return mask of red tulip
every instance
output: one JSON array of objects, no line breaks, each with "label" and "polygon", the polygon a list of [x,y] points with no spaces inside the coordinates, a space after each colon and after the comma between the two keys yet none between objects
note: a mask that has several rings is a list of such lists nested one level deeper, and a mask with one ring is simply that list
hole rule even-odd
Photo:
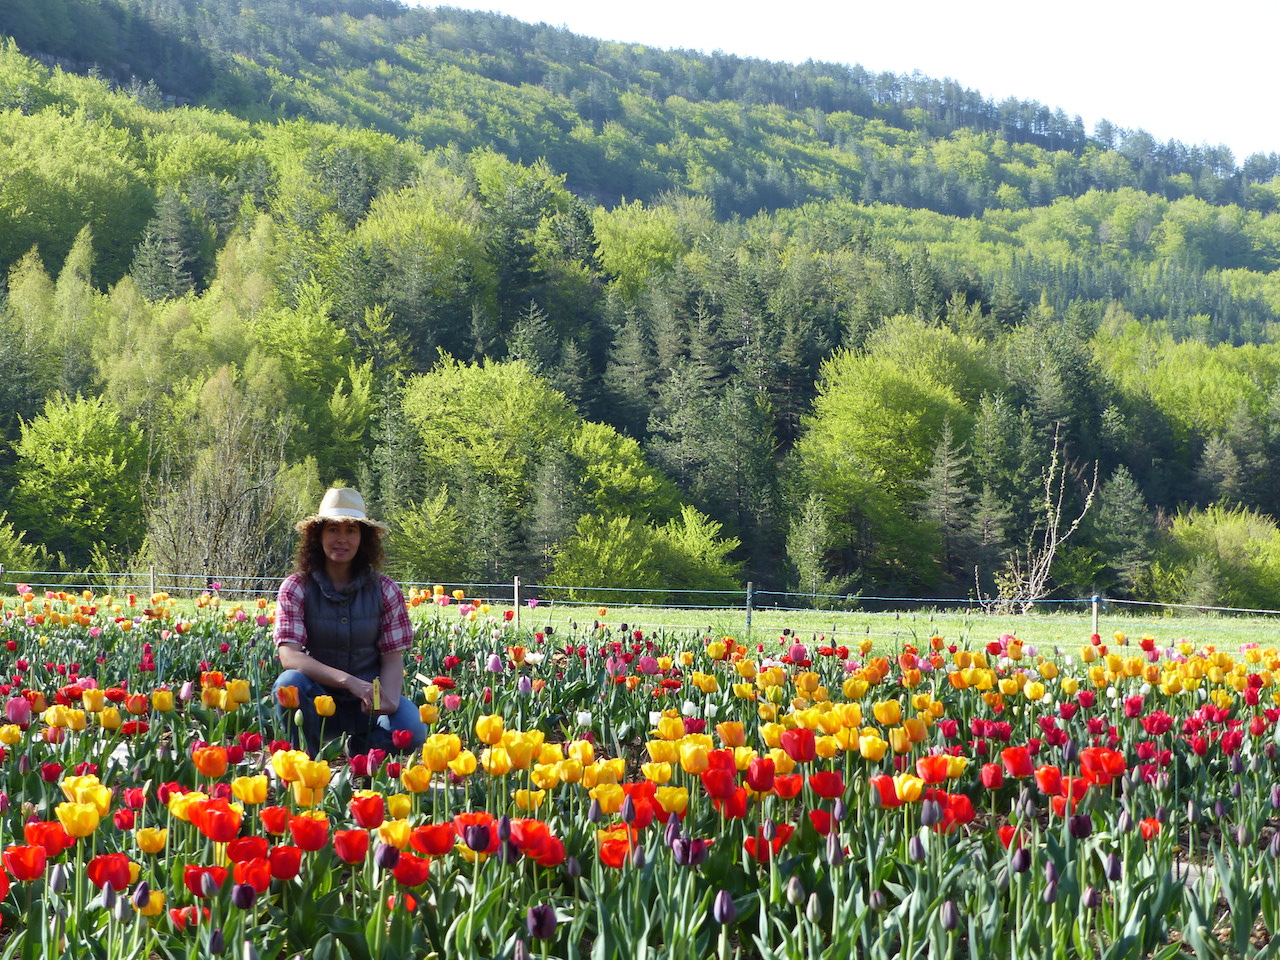
[{"label": "red tulip", "polygon": [[392,870],[392,874],[401,885],[409,887],[419,886],[427,881],[430,861],[406,852],[402,852],[397,864]]},{"label": "red tulip", "polygon": [[[845,790],[845,784],[841,772],[823,771],[809,775],[808,782],[814,793],[825,799],[834,799],[843,795]],[[945,758],[939,758],[945,762]]]},{"label": "red tulip", "polygon": [[816,758],[816,740],[814,732],[806,728],[798,728],[783,731],[781,738],[781,747],[792,759],[799,763],[810,762]]},{"label": "red tulip", "polygon": [[300,870],[302,850],[298,847],[289,845],[278,845],[270,849],[267,857],[273,878],[281,880],[290,880],[297,876]]},{"label": "red tulip", "polygon": [[752,790],[758,793],[769,793],[774,789],[775,775],[775,765],[773,759],[766,757],[756,757],[751,760],[745,775],[746,784]]},{"label": "red tulip", "polygon": [[366,829],[376,829],[385,821],[385,801],[381,795],[354,796],[349,803],[349,808],[357,825]]},{"label": "red tulip", "polygon": [[789,774],[785,775],[776,775],[774,782],[774,792],[780,799],[794,799],[801,791],[803,784],[803,777],[798,774]]},{"label": "red tulip", "polygon": [[744,849],[747,855],[761,863],[767,863],[792,836],[794,829],[792,825],[783,823],[776,825],[774,837],[772,841],[765,840],[763,828],[758,828],[755,835],[747,837],[744,842]]},{"label": "red tulip", "polygon": [[1150,840],[1158,834],[1161,829],[1161,822],[1152,816],[1139,821],[1139,830],[1144,840]]},{"label": "red tulip", "polygon": [[726,819],[742,819],[746,816],[748,805],[748,793],[745,787],[736,787],[728,797],[714,800],[714,806]]},{"label": "red tulip", "polygon": [[326,816],[316,817],[300,815],[294,815],[289,820],[288,827],[295,844],[304,851],[312,852],[317,851],[324,847],[328,841],[328,830],[329,824]]},{"label": "red tulip", "polygon": [[255,857],[235,864],[233,869],[234,883],[252,886],[258,894],[265,893],[269,887],[272,876],[272,864],[264,857]]},{"label": "red tulip", "polygon": [[1051,796],[1061,793],[1062,783],[1062,774],[1060,769],[1055,766],[1044,765],[1039,767],[1035,771],[1035,779],[1038,787],[1042,793]]},{"label": "red tulip", "polygon": [[1123,775],[1127,766],[1124,755],[1115,750],[1101,747],[1090,747],[1081,751],[1079,757],[1083,776],[1093,784],[1100,786],[1106,786],[1116,777]]},{"label": "red tulip", "polygon": [[825,837],[831,832],[832,826],[832,818],[830,812],[823,810],[813,810],[808,812],[808,816],[816,832],[821,836]]},{"label": "red tulip", "polygon": [[716,801],[727,799],[735,794],[737,788],[736,771],[726,771],[722,769],[708,769],[701,774],[701,781],[708,797]]},{"label": "red tulip", "polygon": [[28,843],[43,847],[49,858],[55,858],[64,850],[72,846],[76,842],[65,830],[60,822],[54,821],[35,821],[24,824],[24,836]]},{"label": "red tulip", "polygon": [[346,863],[355,864],[363,862],[368,854],[370,839],[369,831],[363,829],[336,831],[333,838],[334,850],[338,857]]},{"label": "red tulip", "polygon": [[944,755],[929,755],[916,759],[916,775],[927,784],[931,785],[944,782],[947,778],[949,767],[948,757]]},{"label": "red tulip", "polygon": [[1034,772],[1034,765],[1030,751],[1027,746],[1015,746],[1006,748],[1001,751],[1001,756],[1005,769],[1009,775],[1015,778],[1022,778],[1031,776]]},{"label": "red tulip", "polygon": [[244,862],[257,858],[265,859],[268,855],[269,845],[265,838],[256,836],[237,838],[227,844],[227,859],[234,863]]},{"label": "red tulip", "polygon": [[188,865],[184,869],[183,877],[185,885],[195,896],[203,898],[207,896],[204,879],[205,875],[210,876],[216,889],[220,889],[228,874],[228,870],[224,867]]},{"label": "red tulip", "polygon": [[46,867],[47,857],[45,848],[39,845],[6,846],[2,856],[4,868],[18,881],[31,881],[43,876]]},{"label": "red tulip", "polygon": [[242,818],[241,812],[232,808],[227,799],[211,798],[194,803],[189,810],[190,821],[207,837],[216,843],[228,843],[238,835]]},{"label": "red tulip", "polygon": [[1004,768],[998,764],[992,763],[987,763],[982,765],[980,773],[980,780],[984,788],[991,790],[998,790],[1004,785]]},{"label": "red tulip", "polygon": [[894,808],[899,806],[904,802],[899,798],[893,777],[887,774],[881,774],[869,778],[870,785],[877,791],[879,805],[883,808]]},{"label": "red tulip", "polygon": [[410,835],[410,844],[418,851],[429,857],[441,856],[449,852],[453,849],[457,839],[457,835],[453,825],[449,823],[442,824],[425,824],[413,829]]},{"label": "red tulip", "polygon": [[282,835],[287,831],[290,813],[287,807],[279,806],[268,806],[262,808],[259,814],[265,829],[273,835]]}]

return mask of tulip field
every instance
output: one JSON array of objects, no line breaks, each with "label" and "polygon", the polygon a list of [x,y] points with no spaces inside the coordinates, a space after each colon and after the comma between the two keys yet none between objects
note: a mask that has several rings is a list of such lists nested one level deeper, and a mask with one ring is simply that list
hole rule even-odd
[{"label": "tulip field", "polygon": [[429,728],[425,745],[389,754],[334,740],[313,758],[283,742],[282,712],[297,709],[288,688],[273,697],[272,601],[146,597],[34,592],[21,587],[0,604],[0,950],[4,957],[559,958],[1266,957],[1280,952],[1279,651],[1260,644],[1219,652],[1189,636],[1081,636],[1072,646],[1038,649],[1035,636],[923,637],[917,643],[833,645],[822,635],[647,634],[600,611],[576,630],[540,628],[531,609],[518,630],[509,613],[436,590],[408,595],[417,630],[404,685]]}]

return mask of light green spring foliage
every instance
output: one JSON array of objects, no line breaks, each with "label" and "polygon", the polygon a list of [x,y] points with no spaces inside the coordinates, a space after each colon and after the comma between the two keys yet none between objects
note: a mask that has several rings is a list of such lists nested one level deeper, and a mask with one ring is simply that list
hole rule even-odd
[{"label": "light green spring foliage", "polygon": [[1194,604],[1259,609],[1276,609],[1280,602],[1280,530],[1273,519],[1243,507],[1216,504],[1204,509],[1191,509],[1177,515],[1158,554],[1152,573],[1155,589],[1170,599]]},{"label": "light green spring foliage", "polygon": [[146,465],[146,445],[139,427],[123,419],[117,408],[104,398],[71,398],[61,394],[49,398],[40,416],[25,424],[15,450],[18,458],[12,504],[12,522],[25,529],[32,542],[42,544],[51,553],[61,553],[72,569],[86,569],[98,544],[120,556],[141,543],[143,514],[141,478]]}]

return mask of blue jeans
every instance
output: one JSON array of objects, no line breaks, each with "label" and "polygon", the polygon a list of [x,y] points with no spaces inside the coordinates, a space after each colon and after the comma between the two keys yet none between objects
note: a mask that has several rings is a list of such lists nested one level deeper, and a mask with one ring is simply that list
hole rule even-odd
[{"label": "blue jeans", "polygon": [[[345,734],[367,742],[367,746],[391,751],[396,749],[392,742],[392,732],[404,729],[412,733],[412,741],[404,750],[418,750],[426,740],[427,732],[418,710],[408,697],[402,695],[395,713],[375,717],[372,725],[369,715],[363,712],[359,702],[335,696],[336,708],[333,716],[321,718],[315,711],[314,698],[323,695],[335,695],[332,691],[299,671],[290,669],[282,672],[274,683],[273,696],[284,686],[297,687],[299,698],[298,711],[279,707],[279,697],[275,697],[277,714],[291,742],[314,755],[324,740],[328,740]],[[302,715],[302,743],[294,714],[299,711]]]}]

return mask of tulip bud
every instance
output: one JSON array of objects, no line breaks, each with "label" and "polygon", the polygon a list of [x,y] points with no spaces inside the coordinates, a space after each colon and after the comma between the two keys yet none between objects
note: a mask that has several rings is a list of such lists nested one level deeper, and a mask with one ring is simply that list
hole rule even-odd
[{"label": "tulip bud", "polygon": [[835,832],[831,832],[826,838],[826,858],[830,866],[834,867],[838,867],[844,863],[846,859],[843,846]]},{"label": "tulip bud", "polygon": [[645,848],[642,846],[636,846],[633,850],[631,856],[632,866],[637,869],[642,869],[646,861]]},{"label": "tulip bud", "polygon": [[810,923],[817,925],[821,923],[823,915],[822,904],[816,892],[809,896],[806,906],[805,914]]},{"label": "tulip bud", "polygon": [[1235,780],[1230,785],[1230,792],[1233,799],[1240,799],[1242,792],[1241,782],[1239,780]]},{"label": "tulip bud", "polygon": [[565,862],[565,870],[567,875],[572,879],[576,879],[580,877],[582,872],[580,863],[576,856],[569,856]]},{"label": "tulip bud", "polygon": [[533,686],[531,678],[527,675],[521,675],[517,683],[517,693],[521,695],[527,696],[532,693]]},{"label": "tulip bud", "polygon": [[497,835],[500,842],[510,841],[512,832],[511,819],[508,815],[504,814],[497,820]]},{"label": "tulip bud", "polygon": [[1243,846],[1251,845],[1253,840],[1251,831],[1247,824],[1241,823],[1237,829],[1236,834],[1236,838],[1238,845]]},{"label": "tulip bud", "polygon": [[944,931],[951,932],[956,930],[959,925],[960,919],[959,912],[957,907],[953,900],[949,899],[943,902],[941,910],[941,920]]},{"label": "tulip bud", "polygon": [[1244,764],[1243,757],[1238,753],[1234,753],[1231,757],[1229,767],[1231,775],[1237,777],[1241,776],[1244,771]]},{"label": "tulip bud", "polygon": [[777,834],[775,822],[771,818],[765,820],[761,827],[761,834],[764,840],[771,843],[776,837]]},{"label": "tulip bud", "polygon": [[529,907],[526,917],[526,926],[531,937],[535,939],[548,940],[554,937],[557,924],[557,918],[554,906],[546,903]]},{"label": "tulip bud", "polygon": [[221,955],[225,950],[225,939],[221,927],[214,929],[209,939],[208,950],[212,955]]},{"label": "tulip bud", "polygon": [[233,905],[239,910],[248,910],[252,908],[258,896],[256,888],[251,884],[234,884],[231,889],[230,898]]},{"label": "tulip bud", "polygon": [[1122,875],[1122,864],[1120,859],[1116,853],[1113,851],[1107,854],[1104,864],[1104,873],[1108,880],[1114,882],[1120,880]]},{"label": "tulip bud", "polygon": [[603,814],[599,802],[596,798],[592,798],[588,811],[587,816],[588,821],[592,823],[597,823],[601,821]]},{"label": "tulip bud", "polygon": [[488,849],[490,842],[490,827],[486,824],[471,824],[464,829],[464,841],[473,852],[482,852]]},{"label": "tulip bud", "polygon": [[837,798],[834,803],[832,816],[834,821],[839,822],[843,822],[847,817],[847,806],[843,798]]},{"label": "tulip bud", "polygon": [[532,960],[532,954],[528,945],[523,939],[517,939],[513,956],[514,960]]},{"label": "tulip bud", "polygon": [[873,910],[880,912],[886,909],[888,905],[886,896],[881,890],[877,889],[871,892],[868,899],[869,906]]},{"label": "tulip bud", "polygon": [[136,885],[132,898],[132,903],[135,908],[140,909],[150,903],[150,888],[149,884],[146,880],[142,880]]},{"label": "tulip bud", "polygon": [[1013,872],[1021,874],[1029,870],[1031,863],[1031,852],[1026,848],[1019,848],[1013,852],[1011,859],[1011,868]]},{"label": "tulip bud", "polygon": [[48,885],[50,890],[55,893],[61,893],[65,891],[67,883],[66,867],[61,863],[55,863],[50,872]]},{"label": "tulip bud", "polygon": [[1084,907],[1091,910],[1097,909],[1101,902],[1101,896],[1098,890],[1091,885],[1086,887],[1081,899],[1081,902]]},{"label": "tulip bud", "polygon": [[[1189,800],[1187,803],[1186,817],[1189,824],[1196,824],[1200,816],[1200,811],[1198,806],[1194,800]],[[1276,804],[1276,795],[1273,790],[1273,805],[1280,810],[1280,804]]]},{"label": "tulip bud", "polygon": [[380,841],[375,847],[374,862],[379,869],[386,870],[392,870],[398,865],[400,858],[400,850],[394,846]]},{"label": "tulip bud", "polygon": [[[1077,839],[1084,839],[1091,835],[1093,824],[1091,816],[1086,814],[1074,815],[1068,818],[1068,828],[1071,836]],[[1127,811],[1123,811],[1121,817],[1127,816]]]},{"label": "tulip bud", "polygon": [[126,923],[133,917],[133,907],[129,900],[124,898],[117,898],[114,906],[113,913],[114,919],[120,923]]},{"label": "tulip bud", "polygon": [[1215,819],[1224,819],[1229,815],[1231,808],[1230,804],[1224,800],[1220,799],[1215,801],[1214,808]]},{"label": "tulip bud", "polygon": [[1271,805],[1273,809],[1280,810],[1280,783],[1276,783],[1271,787],[1270,796]]},{"label": "tulip bud", "polygon": [[1061,754],[1063,762],[1067,764],[1075,763],[1078,758],[1079,752],[1079,748],[1073,739],[1069,738],[1063,742],[1061,749]]},{"label": "tulip bud", "polygon": [[736,908],[732,896],[727,890],[721,889],[717,893],[714,899],[712,909],[712,917],[718,923],[725,925],[732,923],[736,917]]},{"label": "tulip bud", "polygon": [[668,819],[664,833],[664,841],[667,846],[674,849],[674,845],[681,837],[681,824],[678,818],[673,816]]},{"label": "tulip bud", "polygon": [[102,907],[109,911],[113,909],[116,904],[118,898],[114,887],[108,884],[102,888],[100,898]]},{"label": "tulip bud", "polygon": [[620,810],[620,817],[624,823],[629,825],[635,821],[636,817],[636,811],[634,801],[631,795],[627,794],[623,799]]},{"label": "tulip bud", "polygon": [[923,863],[928,858],[924,844],[919,836],[912,836],[908,843],[908,858],[915,863]]},{"label": "tulip bud", "polygon": [[1273,834],[1268,846],[1268,851],[1273,859],[1280,858],[1280,832]]},{"label": "tulip bud", "polygon": [[924,801],[921,805],[920,821],[922,826],[930,828],[942,821],[942,809],[940,804],[935,800],[929,799]]},{"label": "tulip bud", "polygon": [[794,906],[798,906],[804,902],[806,894],[803,886],[799,878],[793,875],[786,884],[785,893],[788,903]]},{"label": "tulip bud", "polygon": [[1057,896],[1057,880],[1052,880],[1046,883],[1042,896],[1042,902],[1046,904],[1052,904],[1056,902]]},{"label": "tulip bud", "polygon": [[1133,829],[1134,823],[1132,816],[1127,809],[1121,811],[1120,815],[1117,821],[1117,833],[1128,833]]},{"label": "tulip bud", "polygon": [[1155,810],[1154,815],[1157,821],[1162,824],[1167,824],[1169,821],[1169,812],[1167,807],[1163,805],[1158,805]]},{"label": "tulip bud", "polygon": [[1044,875],[1047,882],[1055,884],[1059,877],[1059,872],[1055,863],[1051,860],[1046,860],[1044,867]]}]

